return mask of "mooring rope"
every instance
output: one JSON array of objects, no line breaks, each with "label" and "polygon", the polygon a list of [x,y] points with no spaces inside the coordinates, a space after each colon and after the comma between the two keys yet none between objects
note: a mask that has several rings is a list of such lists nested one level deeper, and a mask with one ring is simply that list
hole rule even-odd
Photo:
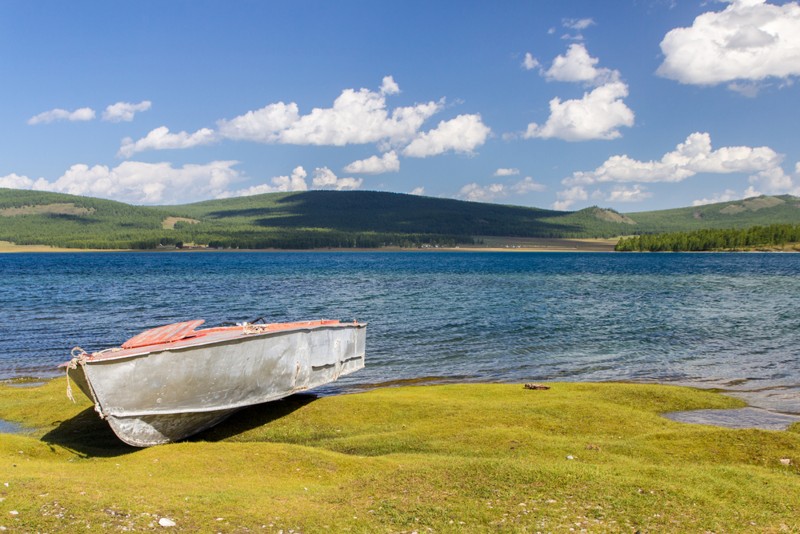
[{"label": "mooring rope", "polygon": [[66,365],[67,397],[74,403],[76,402],[73,395],[69,375],[69,369],[77,369],[78,364],[84,365],[89,355],[85,350],[80,347],[76,346],[71,351],[72,360]]}]

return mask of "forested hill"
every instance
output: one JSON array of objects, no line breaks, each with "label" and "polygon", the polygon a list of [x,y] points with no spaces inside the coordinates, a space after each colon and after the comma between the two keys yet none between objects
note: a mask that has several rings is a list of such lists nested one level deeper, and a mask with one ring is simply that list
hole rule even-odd
[{"label": "forested hill", "polygon": [[595,207],[569,212],[370,191],[314,191],[270,194],[209,201],[179,206],[134,206],[109,200],[54,193],[0,188],[0,241],[78,248],[131,248],[150,249],[191,244],[224,248],[297,248],[450,245],[479,242],[482,236],[507,237],[599,237],[718,228],[742,228],[756,225],[800,223],[800,199],[788,196],[764,197],[692,208],[627,214]]}]

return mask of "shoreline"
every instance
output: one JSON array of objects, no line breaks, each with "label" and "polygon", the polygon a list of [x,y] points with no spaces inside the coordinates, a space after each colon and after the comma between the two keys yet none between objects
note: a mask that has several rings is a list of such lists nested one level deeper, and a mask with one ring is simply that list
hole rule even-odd
[{"label": "shoreline", "polygon": [[9,253],[72,253],[95,252],[178,252],[182,253],[195,252],[613,252],[617,239],[584,239],[550,238],[521,238],[512,244],[502,245],[496,242],[485,246],[479,245],[467,245],[451,247],[422,247],[408,248],[398,247],[362,248],[326,248],[304,249],[213,249],[197,247],[179,249],[171,248],[141,250],[127,249],[83,249],[59,247],[53,247],[45,245],[19,245],[6,241],[0,241],[0,254]]}]

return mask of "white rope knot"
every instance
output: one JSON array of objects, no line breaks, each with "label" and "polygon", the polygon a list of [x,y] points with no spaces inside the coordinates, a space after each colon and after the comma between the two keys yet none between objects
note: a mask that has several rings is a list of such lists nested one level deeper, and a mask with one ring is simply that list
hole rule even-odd
[{"label": "white rope knot", "polygon": [[76,403],[72,391],[69,375],[69,369],[77,369],[78,365],[84,365],[89,355],[85,350],[77,346],[71,350],[70,354],[72,357],[70,361],[66,366],[67,396],[73,403]]}]

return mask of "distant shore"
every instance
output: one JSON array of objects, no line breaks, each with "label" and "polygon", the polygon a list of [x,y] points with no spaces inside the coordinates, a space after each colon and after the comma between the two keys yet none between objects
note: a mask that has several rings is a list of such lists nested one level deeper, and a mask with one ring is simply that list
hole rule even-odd
[{"label": "distant shore", "polygon": [[[452,247],[430,247],[414,248],[388,247],[364,249],[356,248],[330,248],[306,249],[302,251],[418,251],[447,251],[506,252],[612,252],[618,239],[573,239],[551,238],[522,238],[516,239],[499,238],[488,241],[485,245],[464,245]],[[88,252],[121,252],[127,250],[117,249],[84,249],[57,247],[42,245],[19,245],[6,241],[0,241],[0,253],[7,253]],[[217,251],[217,249],[208,249],[199,248],[169,249],[156,249],[152,251],[182,252],[203,251]],[[235,249],[239,251],[254,251],[285,252],[289,249]],[[151,250],[140,250],[145,253]]]}]

